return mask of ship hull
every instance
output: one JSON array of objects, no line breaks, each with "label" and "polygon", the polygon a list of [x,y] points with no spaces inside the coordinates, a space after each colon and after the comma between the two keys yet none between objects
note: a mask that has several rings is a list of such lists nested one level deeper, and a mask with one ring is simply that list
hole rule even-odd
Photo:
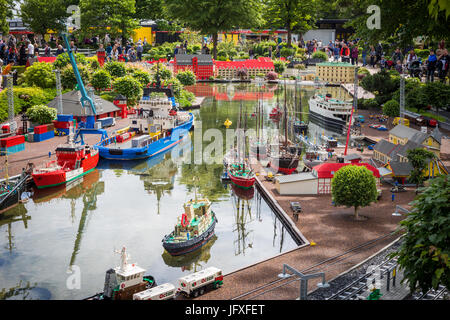
[{"label": "ship hull", "polygon": [[255,182],[255,177],[249,178],[245,178],[232,175],[234,174],[229,173],[229,176],[231,180],[232,184],[240,188],[247,189],[248,189],[252,188]]},{"label": "ship hull", "polygon": [[135,148],[127,148],[121,149],[105,146],[101,141],[96,145],[98,149],[101,158],[112,160],[137,160],[150,158],[167,151],[173,148],[187,136],[188,131],[192,128],[193,122],[193,116],[192,114],[189,120],[181,125],[172,129],[170,136],[165,137],[150,144],[148,146]]},{"label": "ship hull", "polygon": [[19,179],[13,189],[7,193],[3,194],[0,195],[0,214],[8,210],[14,206],[19,203],[22,192],[25,191],[27,184],[28,175],[27,175],[20,178]]},{"label": "ship hull", "polygon": [[214,233],[215,225],[217,220],[214,214],[213,221],[206,231],[200,235],[186,241],[182,242],[173,243],[168,241],[171,235],[166,236],[163,240],[163,247],[170,255],[175,256],[183,255],[197,250],[203,246],[213,237]]},{"label": "ship hull", "polygon": [[51,187],[58,186],[77,179],[85,175],[94,170],[98,163],[99,159],[99,153],[95,151],[95,154],[83,160],[80,168],[72,170],[59,169],[43,173],[33,173],[32,177],[35,184],[39,189]]},{"label": "ship hull", "polygon": [[291,157],[284,157],[280,158],[271,158],[270,165],[276,172],[280,172],[284,174],[289,175],[293,173],[297,168],[299,163],[299,161],[298,157],[293,158]]}]

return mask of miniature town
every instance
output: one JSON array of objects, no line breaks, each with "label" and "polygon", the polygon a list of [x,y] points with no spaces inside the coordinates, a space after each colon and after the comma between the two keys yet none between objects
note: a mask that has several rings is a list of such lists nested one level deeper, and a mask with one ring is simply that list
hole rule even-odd
[{"label": "miniature town", "polygon": [[[356,12],[351,4],[335,1],[293,1],[295,9],[284,12],[284,1],[237,1],[234,9],[217,8],[214,1],[201,2],[212,10],[203,16],[180,0],[162,0],[158,10],[145,1],[129,0],[96,10],[92,0],[84,0],[66,11],[64,1],[5,0],[6,15],[0,15],[0,300],[435,300],[449,300],[449,239],[450,99],[448,31],[449,8],[436,1],[424,1],[416,13],[375,29],[360,21],[360,17],[374,18],[367,12]],[[417,30],[416,15],[430,22],[429,29]],[[392,33],[399,21],[409,41]],[[377,0],[382,11],[394,15],[392,5]],[[49,24],[38,22],[45,11]],[[217,28],[222,15],[230,20]],[[284,21],[302,21],[302,28]],[[117,25],[117,19],[127,19],[127,24]]]}]

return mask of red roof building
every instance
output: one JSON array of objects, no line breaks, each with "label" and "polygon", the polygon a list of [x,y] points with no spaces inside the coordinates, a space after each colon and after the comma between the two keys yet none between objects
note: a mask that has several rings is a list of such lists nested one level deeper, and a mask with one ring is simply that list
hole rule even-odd
[{"label": "red roof building", "polygon": [[265,76],[268,72],[275,71],[275,68],[273,62],[270,58],[266,57],[260,57],[257,59],[249,59],[241,61],[214,61],[215,71],[215,76],[226,79],[236,79],[241,77],[237,74],[239,70],[246,70],[247,74],[247,78],[251,76],[256,76],[261,73]]},{"label": "red roof building", "polygon": [[181,71],[187,70],[191,70],[196,76],[196,80],[209,80],[210,77],[214,75],[214,66],[213,61],[211,55],[207,55],[203,54],[199,55],[179,54],[176,54],[173,61],[174,73],[176,74]]},{"label": "red roof building", "polygon": [[375,178],[377,178],[377,188],[380,183],[380,174],[378,169],[366,163],[324,163],[313,167],[313,173],[317,176],[318,180],[318,194],[327,194],[331,193],[331,181],[334,176],[335,172],[336,172],[343,167],[348,165],[363,166],[372,172]]}]

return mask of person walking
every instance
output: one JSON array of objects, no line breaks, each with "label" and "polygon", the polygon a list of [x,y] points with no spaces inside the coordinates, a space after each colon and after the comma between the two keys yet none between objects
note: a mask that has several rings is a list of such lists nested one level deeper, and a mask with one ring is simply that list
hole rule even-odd
[{"label": "person walking", "polygon": [[27,58],[30,58],[34,57],[34,48],[35,50],[33,43],[32,45],[31,41],[27,41],[26,44],[27,42]]},{"label": "person walking", "polygon": [[358,66],[358,62],[359,50],[357,45],[355,44],[353,44],[351,48],[351,61],[352,65],[354,65]]},{"label": "person walking", "polygon": [[400,48],[397,47],[394,53],[393,52],[392,61],[397,62],[399,59],[403,64],[404,57],[401,51],[400,52]]},{"label": "person walking", "polygon": [[340,54],[340,50],[338,45],[336,45],[333,50],[334,58],[334,62],[338,62],[339,60]]},{"label": "person walking", "polygon": [[376,58],[376,52],[373,46],[370,46],[370,53],[369,51],[370,59],[370,65],[373,67],[371,68],[375,68]]},{"label": "person walking", "polygon": [[430,53],[426,61],[427,71],[427,76],[426,81],[429,82],[431,81],[432,83],[434,80],[434,74],[436,70],[437,61],[437,57],[433,49],[432,50],[431,48]]},{"label": "person walking", "polygon": [[139,62],[142,61],[143,50],[143,46],[141,42],[138,42],[138,44],[136,48],[137,59]]},{"label": "person walking", "polygon": [[437,68],[438,70],[438,74],[439,78],[442,83],[445,83],[446,76],[448,72],[449,68],[450,61],[450,57],[447,49],[443,49],[442,51],[441,49],[441,54],[438,58]]},{"label": "person walking", "polygon": [[18,65],[23,66],[25,67],[28,56],[27,49],[25,43],[22,43],[22,44],[19,49],[19,54]]},{"label": "person walking", "polygon": [[350,50],[349,48],[345,43],[341,49],[340,54],[340,55],[342,58],[342,62],[350,62]]}]

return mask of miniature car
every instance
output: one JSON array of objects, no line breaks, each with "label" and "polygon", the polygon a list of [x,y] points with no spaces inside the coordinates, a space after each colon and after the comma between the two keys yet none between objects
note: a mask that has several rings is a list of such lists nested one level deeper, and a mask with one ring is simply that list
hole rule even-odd
[{"label": "miniature car", "polygon": [[406,192],[406,188],[405,187],[400,185],[401,186],[395,186],[391,188],[391,192]]},{"label": "miniature car", "polygon": [[301,212],[302,210],[301,206],[299,202],[291,202],[290,205],[292,210],[296,213]]}]

